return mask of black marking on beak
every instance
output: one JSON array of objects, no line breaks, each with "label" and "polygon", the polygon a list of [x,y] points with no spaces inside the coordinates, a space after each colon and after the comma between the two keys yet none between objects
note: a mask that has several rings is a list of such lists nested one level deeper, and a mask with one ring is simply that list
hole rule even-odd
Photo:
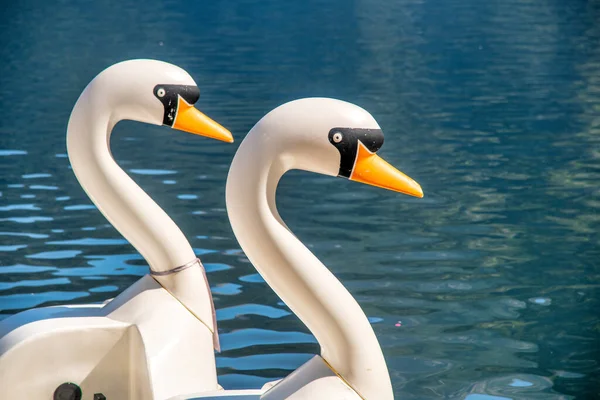
[{"label": "black marking on beak", "polygon": [[336,127],[329,130],[329,141],[337,148],[340,153],[340,167],[338,175],[343,177],[350,178],[356,159],[359,141],[370,151],[374,153],[380,149],[384,141],[383,133],[381,129],[347,128],[342,128]]},{"label": "black marking on beak", "polygon": [[193,85],[179,85],[159,84],[154,87],[153,92],[156,98],[163,104],[164,108],[163,124],[169,126],[173,125],[177,111],[179,96],[191,105],[195,104],[198,100],[200,95],[199,88]]}]

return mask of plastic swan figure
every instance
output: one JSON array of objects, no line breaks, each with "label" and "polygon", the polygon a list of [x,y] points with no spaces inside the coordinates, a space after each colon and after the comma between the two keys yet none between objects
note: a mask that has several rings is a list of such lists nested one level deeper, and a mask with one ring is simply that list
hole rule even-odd
[{"label": "plastic swan figure", "polygon": [[[86,88],[77,101],[68,124],[67,147],[73,170],[86,192],[102,213],[142,255],[150,265],[152,277],[148,274],[106,305],[43,308],[26,311],[8,318],[0,323],[0,399],[25,398],[77,398],[77,391],[83,390],[85,400],[98,392],[110,399],[163,399],[185,391],[217,390],[217,383],[213,344],[218,347],[212,299],[203,268],[183,234],[168,216],[116,163],[110,153],[109,144],[111,132],[116,123],[125,119],[160,125],[228,142],[233,142],[231,133],[193,107],[199,96],[199,89],[187,72],[173,65],[153,60],[131,60],[114,65],[101,72]],[[71,390],[75,397],[63,397]],[[79,388],[66,383],[74,382]]]},{"label": "plastic swan figure", "polygon": [[383,135],[378,124],[368,112],[358,106],[338,100],[322,98],[308,98],[287,103],[270,112],[257,123],[242,142],[233,160],[228,177],[226,191],[227,210],[234,233],[249,259],[265,280],[311,331],[321,345],[321,356],[316,356],[284,379],[268,389],[242,392],[236,391],[175,397],[174,399],[215,398],[249,399],[275,400],[286,399],[316,399],[389,400],[394,398],[389,375],[382,351],[369,321],[354,298],[335,277],[286,226],[276,210],[275,193],[279,180],[287,170],[298,169],[345,178],[422,198],[423,193],[419,185],[375,154],[383,143]]}]

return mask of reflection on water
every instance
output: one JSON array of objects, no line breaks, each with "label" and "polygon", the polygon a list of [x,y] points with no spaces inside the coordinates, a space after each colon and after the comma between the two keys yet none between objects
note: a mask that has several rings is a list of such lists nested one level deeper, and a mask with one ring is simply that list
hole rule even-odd
[{"label": "reflection on water", "polygon": [[201,86],[200,108],[232,130],[237,142],[231,146],[152,126],[123,121],[115,130],[111,144],[117,161],[179,224],[206,265],[217,308],[223,353],[217,358],[221,384],[228,388],[256,387],[287,374],[319,350],[311,334],[267,287],[240,250],[229,227],[224,206],[224,185],[229,163],[243,135],[266,112],[284,101],[303,96],[333,96],[354,102],[372,111],[387,135],[381,154],[423,185],[426,198],[414,199],[336,179],[292,171],[281,182],[278,200],[282,216],[302,240],[334,271],[364,307],[382,344],[398,399],[465,398],[470,400],[591,398],[596,394],[600,373],[598,348],[600,161],[600,10],[599,2],[493,1],[455,0],[442,2],[358,0],[353,2],[312,0],[307,3],[244,0],[219,4],[160,2],[106,4],[86,1],[73,5],[30,1],[10,3],[0,24],[4,34],[0,67],[1,144],[0,149],[0,313],[4,316],[33,306],[102,301],[115,296],[148,271],[145,262],[93,207],[69,170],[64,138],[69,113],[83,87],[101,69],[124,58],[149,57],[173,62],[187,69]]}]

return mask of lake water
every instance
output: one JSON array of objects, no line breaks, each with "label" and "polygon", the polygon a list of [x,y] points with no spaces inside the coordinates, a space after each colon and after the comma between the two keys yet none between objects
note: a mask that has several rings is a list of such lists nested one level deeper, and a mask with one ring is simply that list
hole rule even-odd
[{"label": "lake water", "polygon": [[233,131],[237,143],[229,145],[138,123],[120,122],[111,143],[116,160],[178,223],[206,264],[218,313],[223,352],[218,357],[220,383],[227,388],[259,387],[266,381],[287,375],[319,350],[313,338],[260,278],[239,248],[228,223],[223,197],[229,162],[244,135],[262,115],[283,102],[299,97],[326,96],[348,100],[370,110],[387,134],[381,155],[422,184],[426,197],[420,200],[338,179],[295,171],[285,176],[277,193],[281,214],[290,227],[343,282],[369,315],[386,357],[398,399],[590,399],[599,397],[600,379],[600,245],[600,1],[507,0],[387,1],[380,0],[189,2],[161,1],[53,2],[26,0],[4,4],[1,20],[0,107],[0,315],[44,305],[97,302],[113,297],[149,270],[142,259],[93,206],[75,180],[66,157],[65,132],[70,111],[83,88],[104,67],[127,58],[157,58],[187,69],[202,89],[198,107]]}]

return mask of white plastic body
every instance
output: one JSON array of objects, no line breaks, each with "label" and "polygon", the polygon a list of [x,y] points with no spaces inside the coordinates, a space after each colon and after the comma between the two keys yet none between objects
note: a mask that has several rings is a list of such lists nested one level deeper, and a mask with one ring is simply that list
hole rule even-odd
[{"label": "white plastic body", "polygon": [[326,364],[320,356],[315,356],[283,380],[274,383],[268,383],[259,390],[234,390],[197,393],[176,396],[169,400],[190,400],[194,399],[211,400],[281,400],[285,399],[292,400],[361,400],[360,396],[332,371]]},{"label": "white plastic body", "polygon": [[55,389],[64,382],[73,382],[80,386],[86,399],[99,392],[112,400],[161,400],[183,393],[201,392],[218,390],[212,344],[212,335],[204,325],[148,274],[106,305],[62,306],[34,309],[20,313],[3,320],[0,329],[0,399],[51,399]]},{"label": "white plastic body", "polygon": [[[186,72],[170,64],[149,60],[133,60],[114,65],[100,73],[85,89],[74,106],[67,128],[67,149],[72,168],[81,185],[93,202],[109,221],[143,256],[153,271],[165,271],[186,264],[196,257],[190,244],[176,224],[115,162],[109,148],[111,131],[118,121],[128,119],[157,124],[162,124],[163,106],[153,95],[153,87],[159,84],[195,84]],[[212,304],[208,284],[200,269],[194,268],[183,273],[157,277],[158,281],[193,313],[213,332]]]},{"label": "white plastic body", "polygon": [[[340,153],[328,142],[327,133],[334,127],[378,128],[377,123],[368,112],[352,104],[332,99],[304,99],[285,104],[272,111],[257,123],[241,144],[233,160],[228,177],[226,191],[227,210],[234,233],[246,255],[264,279],[299,318],[306,324],[321,345],[321,355],[335,373],[365,400],[389,400],[394,398],[388,371],[379,343],[367,318],[354,298],[335,277],[299,240],[286,226],[276,210],[275,197],[276,188],[282,175],[290,169],[301,169],[336,176],[340,163]],[[314,397],[315,392],[299,390],[293,399],[326,398],[335,399],[348,397]],[[289,377],[292,381],[299,378],[292,373]],[[317,386],[324,390],[326,384]]]}]

